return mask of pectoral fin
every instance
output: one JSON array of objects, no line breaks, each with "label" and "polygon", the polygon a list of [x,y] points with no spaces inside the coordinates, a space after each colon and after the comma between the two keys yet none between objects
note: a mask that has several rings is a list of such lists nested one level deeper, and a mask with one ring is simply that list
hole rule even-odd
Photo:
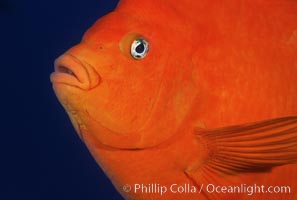
[{"label": "pectoral fin", "polygon": [[208,156],[204,163],[199,167],[204,168],[199,170],[216,172],[216,174],[231,174],[269,171],[274,167],[293,163],[297,163],[297,116],[293,116],[257,122],[243,125],[226,127],[212,130],[196,130],[198,136],[206,146],[208,154]]}]

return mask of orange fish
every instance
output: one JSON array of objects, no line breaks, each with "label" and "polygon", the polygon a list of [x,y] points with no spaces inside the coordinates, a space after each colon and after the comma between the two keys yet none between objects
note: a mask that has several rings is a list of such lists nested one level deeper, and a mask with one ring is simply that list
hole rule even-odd
[{"label": "orange fish", "polygon": [[176,199],[254,199],[297,199],[297,102],[297,0],[247,1],[226,1],[186,0],[182,2],[175,0],[144,0],[140,2],[133,0],[122,0],[115,10],[96,22],[86,33],[81,42],[56,60],[55,72],[50,76],[55,93],[68,114],[77,132],[86,145],[97,162],[124,198],[141,200]]}]

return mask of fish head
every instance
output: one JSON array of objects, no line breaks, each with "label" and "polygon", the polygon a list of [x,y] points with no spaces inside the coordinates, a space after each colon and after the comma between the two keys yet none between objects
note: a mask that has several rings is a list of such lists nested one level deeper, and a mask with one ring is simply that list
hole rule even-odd
[{"label": "fish head", "polygon": [[81,42],[67,51],[55,61],[55,72],[51,74],[51,79],[55,93],[68,114],[76,130],[83,140],[87,135],[91,135],[102,144],[112,147],[128,149],[144,148],[158,145],[172,136],[177,130],[187,115],[196,94],[192,82],[192,68],[187,56],[190,51],[190,46],[184,45],[185,41],[177,38],[183,37],[181,28],[176,28],[178,20],[168,25],[165,20],[171,19],[170,14],[161,16],[156,13],[151,17],[136,8],[135,12],[125,9],[121,13],[121,5],[116,11],[112,12],[97,21],[85,34]]}]

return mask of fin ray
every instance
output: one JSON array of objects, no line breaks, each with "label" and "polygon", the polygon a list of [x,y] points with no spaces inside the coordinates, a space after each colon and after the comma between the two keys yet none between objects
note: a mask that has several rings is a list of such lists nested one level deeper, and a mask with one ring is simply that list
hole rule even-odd
[{"label": "fin ray", "polygon": [[225,174],[231,174],[253,172],[259,172],[268,171],[277,166],[288,164],[297,163],[297,116],[290,116],[288,117],[284,117],[236,126],[225,127],[211,130],[205,130],[197,129],[196,131],[199,137],[205,144],[209,152],[208,158],[202,168],[207,169],[211,168],[216,171]]}]

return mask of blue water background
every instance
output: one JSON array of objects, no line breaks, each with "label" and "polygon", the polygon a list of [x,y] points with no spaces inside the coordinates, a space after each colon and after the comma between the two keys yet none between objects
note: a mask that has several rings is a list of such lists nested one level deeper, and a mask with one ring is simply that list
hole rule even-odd
[{"label": "blue water background", "polygon": [[0,166],[0,200],[111,200],[122,199],[110,182],[92,158],[84,144],[80,140],[74,130],[67,115],[55,97],[49,78],[50,74],[53,70],[53,60],[66,50],[79,42],[84,32],[100,17],[114,9],[118,0],[74,0],[70,1],[58,0],[41,1],[37,0],[0,0],[0,62],[1,72],[0,76],[1,86],[0,95],[1,99],[0,110],[1,121],[0,132],[1,137],[0,142],[1,153]]}]

